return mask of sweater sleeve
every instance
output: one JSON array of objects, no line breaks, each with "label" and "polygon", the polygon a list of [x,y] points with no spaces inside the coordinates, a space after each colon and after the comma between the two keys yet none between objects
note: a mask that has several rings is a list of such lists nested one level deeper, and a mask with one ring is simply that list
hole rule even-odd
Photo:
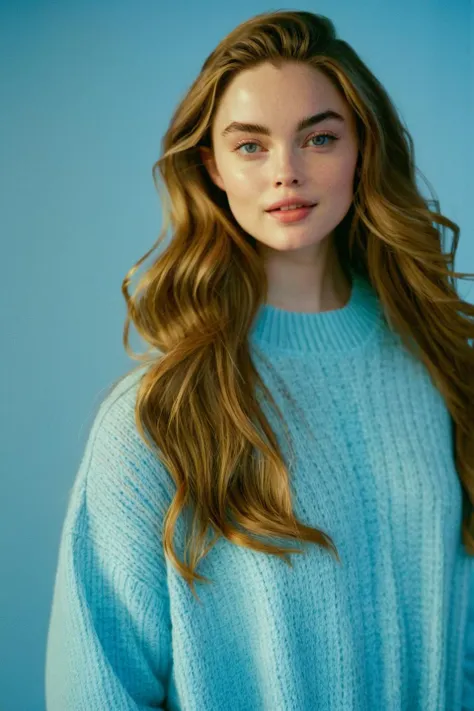
[{"label": "sweater sleeve", "polygon": [[166,686],[170,645],[166,598],[124,569],[123,565],[110,556],[110,551],[104,551],[91,544],[86,537],[64,532],[60,544],[59,555],[48,634],[46,658],[46,711],[132,711],[165,708]]},{"label": "sweater sleeve", "polygon": [[464,651],[464,681],[462,707],[462,711],[474,711],[474,561],[470,559],[469,592]]}]

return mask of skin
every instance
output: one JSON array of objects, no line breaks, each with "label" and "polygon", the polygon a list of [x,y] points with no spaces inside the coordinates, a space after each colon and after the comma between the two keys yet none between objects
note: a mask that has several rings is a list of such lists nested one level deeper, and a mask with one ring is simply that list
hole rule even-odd
[{"label": "skin", "polygon": [[[350,298],[352,284],[346,278],[338,261],[333,241],[333,231],[347,213],[352,203],[358,148],[356,126],[352,110],[345,98],[322,72],[309,66],[292,62],[277,69],[268,63],[241,72],[232,81],[221,98],[211,129],[213,149],[200,147],[201,157],[213,182],[226,193],[230,209],[235,219],[245,231],[256,239],[258,252],[263,258],[269,285],[267,303],[280,309],[298,312],[317,312],[342,308]],[[276,201],[294,194],[319,203],[302,222],[281,224],[264,210]],[[330,108],[343,115],[344,123],[330,118],[296,133],[296,126],[301,119]],[[232,133],[224,137],[220,133],[233,121],[262,124],[270,128],[271,136],[250,132]],[[337,141],[315,135],[327,132],[339,137]],[[245,140],[251,142],[233,151],[237,144]]]}]

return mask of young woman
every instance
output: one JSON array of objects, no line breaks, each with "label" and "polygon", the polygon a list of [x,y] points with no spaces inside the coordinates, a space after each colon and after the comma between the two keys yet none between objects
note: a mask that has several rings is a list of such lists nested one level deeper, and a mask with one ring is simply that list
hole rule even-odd
[{"label": "young woman", "polygon": [[412,141],[384,88],[326,18],[306,12],[262,13],[235,29],[210,55],[170,122],[159,167],[170,198],[171,241],[140,282],[141,299],[128,297],[129,272],[123,286],[128,306],[125,346],[130,318],[150,347],[141,365],[112,386],[96,417],[70,498],[61,539],[47,649],[46,680],[47,711],[124,711],[165,708],[175,711],[396,711],[435,711],[474,708],[474,685],[469,675],[469,578],[474,550],[472,506],[474,499],[474,393],[473,306],[460,299],[454,286],[453,256],[442,252],[440,226],[452,228],[457,246],[459,227],[429,206],[416,185]]}]

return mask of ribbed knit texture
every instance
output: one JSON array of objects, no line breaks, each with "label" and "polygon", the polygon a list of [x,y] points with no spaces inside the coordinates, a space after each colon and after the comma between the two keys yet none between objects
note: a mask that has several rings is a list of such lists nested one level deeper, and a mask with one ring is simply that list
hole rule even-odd
[{"label": "ribbed knit texture", "polygon": [[[461,537],[462,491],[453,460],[452,418],[424,366],[409,353],[384,319],[375,291],[355,275],[350,300],[343,308],[321,313],[290,313],[265,304],[260,310],[249,338],[257,368],[282,411],[291,434],[296,458],[289,460],[293,503],[298,519],[329,534],[340,553],[340,565],[328,550],[310,543],[300,547],[304,554],[291,554],[292,568],[281,559],[219,540],[196,570],[212,582],[196,584],[200,605],[161,548],[162,524],[175,490],[171,476],[138,435],[133,414],[141,370],[130,374],[104,398],[96,415],[69,498],[60,543],[46,653],[46,711],[130,711],[160,708],[189,711],[455,711],[474,708],[474,627],[470,581],[473,559],[466,555]],[[285,455],[289,454],[280,422],[267,402],[263,407]],[[175,541],[179,557],[183,558],[185,528],[180,517]],[[283,381],[298,408],[284,398]],[[288,548],[295,543],[279,539]]]}]

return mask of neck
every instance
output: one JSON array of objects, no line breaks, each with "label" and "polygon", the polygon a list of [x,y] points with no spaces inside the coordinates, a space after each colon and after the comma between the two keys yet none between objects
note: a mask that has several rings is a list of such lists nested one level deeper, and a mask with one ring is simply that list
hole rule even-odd
[{"label": "neck", "polygon": [[348,286],[347,279],[339,282],[332,300],[325,300],[323,309],[303,311],[305,310],[275,306],[267,302],[261,306],[251,330],[251,339],[254,344],[274,354],[280,352],[300,354],[317,354],[320,359],[337,355],[342,355],[360,347],[369,341],[381,319],[381,307],[376,293],[366,280],[351,272],[352,285]]},{"label": "neck", "polygon": [[316,313],[330,311],[344,307],[349,301],[352,290],[352,282],[347,276],[338,262],[332,271],[325,274],[321,283],[321,287],[317,293],[311,285],[311,295],[300,289],[297,293],[291,293],[275,286],[269,286],[266,303],[276,308],[288,311],[304,313]]}]

